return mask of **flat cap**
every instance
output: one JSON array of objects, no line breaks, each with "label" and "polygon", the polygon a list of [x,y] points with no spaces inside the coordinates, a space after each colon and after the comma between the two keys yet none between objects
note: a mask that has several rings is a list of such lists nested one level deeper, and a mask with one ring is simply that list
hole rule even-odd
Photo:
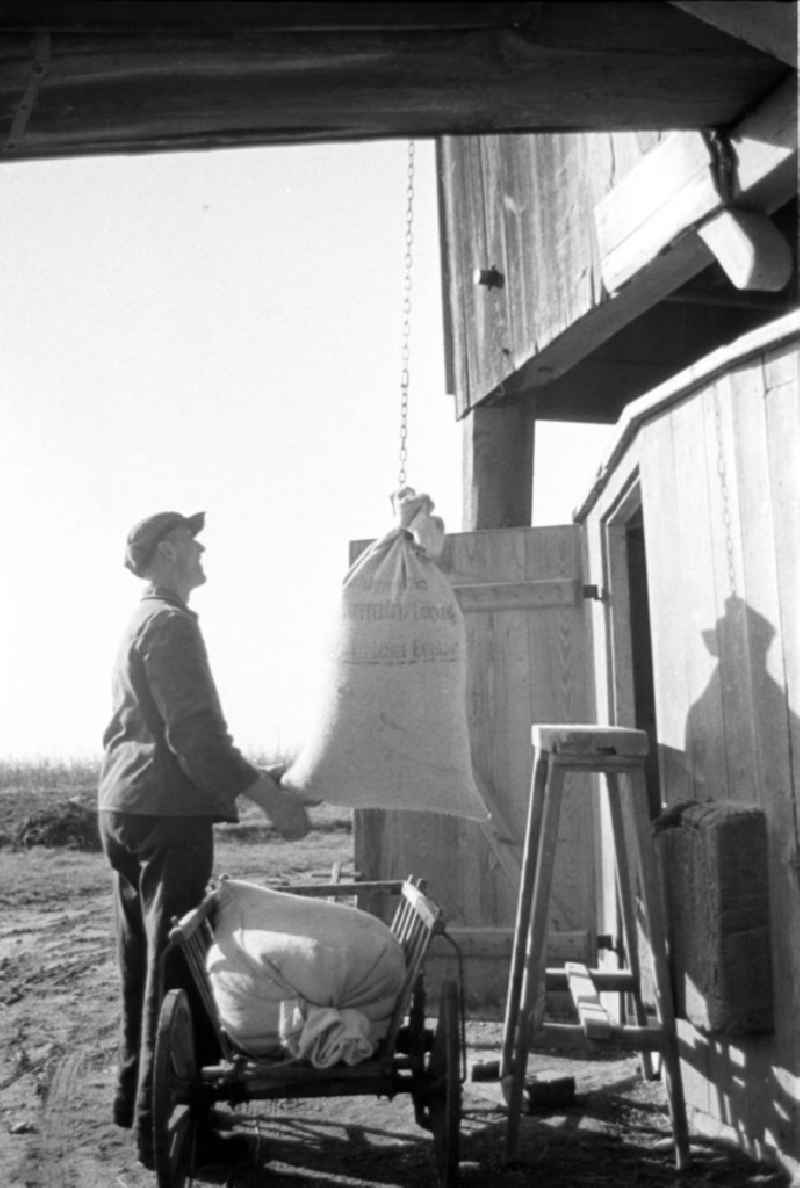
[{"label": "flat cap", "polygon": [[149,516],[135,524],[128,534],[126,541],[125,556],[125,566],[138,577],[152,556],[160,540],[176,527],[184,526],[195,536],[203,529],[205,522],[205,511],[188,516],[172,511],[166,511]]}]

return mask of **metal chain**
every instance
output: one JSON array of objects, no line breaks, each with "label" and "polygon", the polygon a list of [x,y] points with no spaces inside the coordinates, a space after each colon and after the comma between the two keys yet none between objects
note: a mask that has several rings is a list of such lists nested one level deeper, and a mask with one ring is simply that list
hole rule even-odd
[{"label": "metal chain", "polygon": [[736,596],[736,573],[731,512],[723,444],[723,432],[719,394],[715,389],[714,396],[714,407],[717,453],[717,472],[719,477],[722,502],[722,515],[725,537],[729,590],[731,596]]},{"label": "metal chain", "polygon": [[414,185],[415,175],[415,142],[411,139],[408,143],[407,157],[406,212],[405,221],[403,295],[402,304],[400,394],[400,418],[399,489],[403,489],[406,483],[408,416],[409,374],[410,351],[409,345],[412,304],[413,226]]}]

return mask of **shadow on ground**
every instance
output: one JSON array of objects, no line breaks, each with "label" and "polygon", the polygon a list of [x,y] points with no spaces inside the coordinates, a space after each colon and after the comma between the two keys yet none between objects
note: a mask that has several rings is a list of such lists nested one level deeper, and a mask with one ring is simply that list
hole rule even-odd
[{"label": "shadow on ground", "polygon": [[[692,1138],[690,1167],[679,1174],[675,1169],[671,1136],[659,1085],[624,1079],[618,1084],[577,1098],[570,1108],[558,1114],[523,1117],[518,1161],[509,1166],[504,1163],[505,1111],[500,1103],[473,1099],[468,1086],[461,1131],[459,1167],[461,1184],[569,1188],[636,1185],[670,1186],[711,1185],[785,1188],[790,1182],[786,1173],[757,1164],[730,1146],[711,1140]],[[253,1103],[236,1118],[236,1128],[253,1136],[253,1164],[235,1169],[205,1169],[194,1181],[198,1184],[227,1184],[232,1188],[255,1188],[266,1183],[278,1188],[308,1184],[320,1188],[349,1186],[434,1188],[438,1182],[432,1139],[422,1134],[399,1099],[391,1105],[363,1098],[327,1101],[327,1119],[319,1114],[320,1103],[301,1102]],[[398,1111],[390,1125],[363,1121],[388,1109]]]}]

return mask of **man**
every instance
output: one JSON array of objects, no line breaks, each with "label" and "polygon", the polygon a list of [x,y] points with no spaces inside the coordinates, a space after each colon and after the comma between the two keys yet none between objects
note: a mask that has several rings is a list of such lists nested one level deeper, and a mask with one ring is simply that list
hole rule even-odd
[{"label": "man", "polygon": [[196,616],[187,606],[191,591],[206,581],[201,559],[205,548],[196,538],[204,526],[204,512],[187,517],[175,512],[161,512],[137,523],[126,538],[125,566],[149,584],[124,634],[113,673],[112,718],[103,736],[104,754],[99,781],[98,814],[103,849],[114,871],[114,907],[122,1002],[118,1078],[112,1113],[118,1125],[135,1128],[140,1162],[153,1167],[152,1107],[153,1052],[159,1008],[159,962],[173,916],[181,916],[201,901],[213,868],[212,822],[238,820],[235,799],[241,794],[259,804],[285,839],[301,838],[310,828],[303,802],[282,788],[274,777],[253,767],[234,746],[225,723]]}]

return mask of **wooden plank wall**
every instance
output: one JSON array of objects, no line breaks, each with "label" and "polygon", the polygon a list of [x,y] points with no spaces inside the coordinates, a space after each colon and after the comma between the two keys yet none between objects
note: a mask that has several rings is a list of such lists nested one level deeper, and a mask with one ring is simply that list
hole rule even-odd
[{"label": "wooden plank wall", "polygon": [[[657,548],[651,562],[655,678],[660,737],[665,748],[661,783],[667,798],[730,799],[760,803],[767,815],[776,1030],[771,1063],[797,1076],[800,1066],[796,1021],[800,1004],[800,913],[798,909],[798,804],[800,777],[796,764],[800,734],[800,656],[796,645],[800,583],[797,558],[800,539],[800,404],[798,400],[796,348],[783,348],[733,368],[649,430],[642,468],[645,517],[651,539],[669,509],[664,496],[672,486],[680,510],[674,550]],[[770,1145],[769,1135],[781,1136],[794,1157],[800,1156],[800,1132],[782,1123],[779,1094],[766,1092],[760,1076],[745,1081],[744,1092],[732,1093],[731,1067],[709,1056],[706,1066],[688,1068],[702,1086],[722,1077],[730,1092],[704,1103],[727,1127],[747,1133],[754,1148]],[[670,438],[673,451],[661,447]]]},{"label": "wooden plank wall", "polygon": [[[504,380],[584,314],[603,300],[594,218],[595,205],[664,133],[652,132],[587,133],[443,137],[438,152],[444,292],[445,338],[452,344],[447,387],[455,394],[460,415],[501,386]],[[497,268],[505,279],[501,289],[475,285],[475,269]]]},{"label": "wooden plank wall", "polygon": [[[478,779],[488,785],[521,848],[526,818],[531,770],[530,730],[532,722],[589,720],[584,612],[580,592],[579,530],[573,525],[556,527],[485,530],[448,536],[441,566],[454,583],[535,582],[539,591],[552,582],[553,599],[521,609],[480,609],[482,599],[471,599],[476,609],[465,611],[468,666],[467,708],[474,767]],[[366,878],[397,878],[412,873],[428,878],[431,892],[441,903],[453,926],[513,929],[517,891],[499,865],[476,823],[426,814],[370,810],[356,813],[355,862]],[[584,781],[575,778],[569,787],[563,816],[550,923],[552,932],[594,931],[593,821]],[[565,583],[575,592],[564,601]]]},{"label": "wooden plank wall", "polygon": [[[800,773],[792,769],[800,712],[800,674],[797,651],[798,581],[797,555],[800,538],[800,482],[796,465],[800,452],[800,408],[797,391],[797,353],[785,348],[732,369],[645,430],[640,465],[648,546],[655,685],[660,741],[665,753],[661,774],[663,792],[669,802],[685,797],[758,801],[769,813],[773,855],[771,892],[779,920],[788,921],[798,891],[791,863],[798,850],[796,810]],[[796,969],[787,964],[786,949],[776,954],[787,984],[800,984],[800,947]],[[675,532],[661,535],[661,527],[676,518]]]},{"label": "wooden plank wall", "polygon": [[[800,1004],[800,903],[798,899],[800,752],[800,404],[797,340],[739,359],[657,415],[642,424],[587,519],[585,539],[590,581],[603,563],[604,525],[624,485],[638,481],[644,510],[661,790],[668,804],[691,798],[757,802],[766,813],[769,849],[769,886],[776,1027],[774,1037],[706,1038],[681,1021],[688,1105],[698,1127],[727,1135],[759,1154],[779,1154],[784,1162],[800,1167],[800,1039],[796,1025]],[[613,717],[614,691],[608,625],[598,621],[595,661],[599,712]],[[614,616],[614,584],[621,576],[605,571],[613,597],[602,617]],[[607,874],[599,880],[607,899],[611,891]]]}]

